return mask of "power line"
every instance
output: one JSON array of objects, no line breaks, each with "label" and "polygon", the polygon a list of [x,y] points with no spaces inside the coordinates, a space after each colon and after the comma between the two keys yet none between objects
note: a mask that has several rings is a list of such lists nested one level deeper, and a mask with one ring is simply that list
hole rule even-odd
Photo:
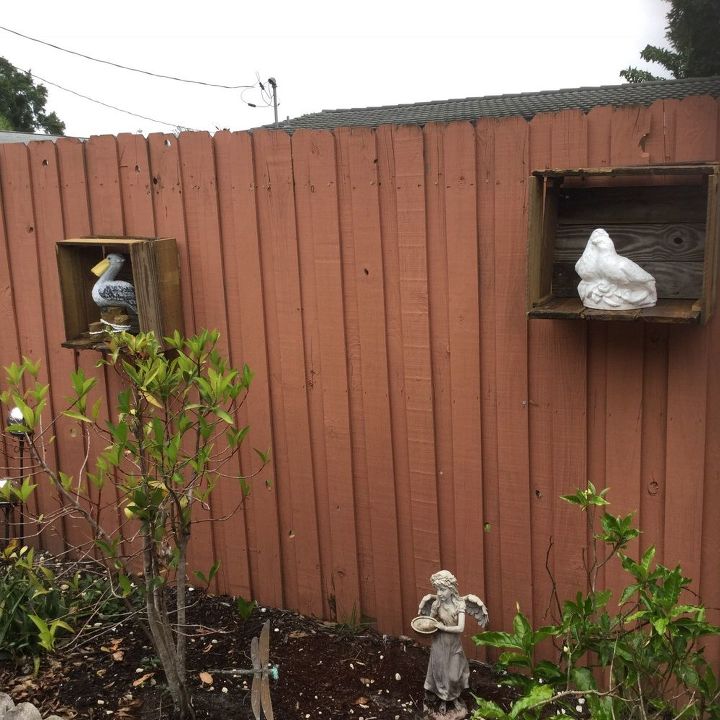
[{"label": "power line", "polygon": [[29,71],[25,71],[34,79],[46,84],[50,85],[81,98],[113,110],[133,116],[138,118],[184,130],[192,130],[194,129],[179,124],[160,120],[129,111],[93,98],[62,86],[56,83],[47,80],[34,74]]},{"label": "power line", "polygon": [[83,58],[88,60],[122,69],[154,77],[192,84],[225,89],[249,89],[255,87],[255,85],[226,85],[194,80],[185,79],[173,76],[166,75],[131,67],[110,61],[96,58],[82,53],[67,49],[39,39],[32,37],[6,27],[0,25],[0,29],[7,32],[39,44],[44,45],[63,52]]}]

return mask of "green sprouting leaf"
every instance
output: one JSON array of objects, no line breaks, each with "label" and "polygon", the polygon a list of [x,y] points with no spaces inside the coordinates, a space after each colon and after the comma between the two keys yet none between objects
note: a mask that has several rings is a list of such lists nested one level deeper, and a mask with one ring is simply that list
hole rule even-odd
[{"label": "green sprouting leaf", "polygon": [[81,422],[88,423],[92,424],[92,420],[84,414],[75,410],[70,409],[63,412],[64,415],[69,418]]},{"label": "green sprouting leaf", "polygon": [[230,414],[221,408],[215,408],[215,414],[222,420],[229,425],[234,425],[234,421]]},{"label": "green sprouting leaf", "polygon": [[132,588],[130,579],[124,574],[120,574],[118,577],[118,583],[122,592],[123,596],[126,597],[132,593]]},{"label": "green sprouting leaf", "polygon": [[267,464],[269,460],[269,457],[270,451],[264,452],[256,448],[254,448],[255,453],[256,453],[262,462],[263,464]]}]

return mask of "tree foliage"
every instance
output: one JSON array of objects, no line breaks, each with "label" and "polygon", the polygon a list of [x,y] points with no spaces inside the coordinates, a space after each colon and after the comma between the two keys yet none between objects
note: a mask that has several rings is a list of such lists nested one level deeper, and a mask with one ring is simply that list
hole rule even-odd
[{"label": "tree foliage", "polygon": [[[671,8],[667,14],[666,38],[670,47],[662,48],[648,44],[640,54],[642,60],[659,65],[670,73],[673,78],[684,78],[720,75],[720,44],[718,40],[720,33],[720,2],[716,0],[671,0]],[[620,72],[620,76],[632,83],[663,79],[649,71],[631,67]]]},{"label": "tree foliage", "polygon": [[[96,380],[79,369],[71,375],[73,392],[63,417],[78,423],[89,454],[74,476],[50,465],[49,449],[57,419],[42,420],[48,408],[49,386],[39,381],[39,363],[26,358],[6,368],[8,389],[0,394],[0,403],[16,408],[23,418],[6,429],[28,447],[31,464],[27,477],[11,477],[1,492],[25,504],[39,481],[47,480],[58,495],[58,513],[31,518],[39,533],[65,513],[85,520],[92,532],[91,543],[104,561],[117,596],[126,597],[137,590],[144,598],[146,624],[180,719],[194,718],[186,674],[187,555],[193,524],[231,518],[240,508],[251,487],[247,481],[258,472],[240,476],[232,465],[250,428],[236,425],[236,414],[246,398],[253,375],[247,366],[234,370],[216,349],[219,333],[207,330],[186,339],[177,332],[162,345],[152,333],[111,335],[102,365],[117,373],[123,386],[107,423],[100,419],[102,395],[94,400]],[[210,498],[217,484],[235,482],[240,489],[235,507],[225,507],[224,517],[210,515]],[[206,572],[196,571],[195,576],[209,586],[220,566],[217,561]],[[94,439],[101,438],[104,447],[97,455],[90,450]],[[122,509],[125,525],[117,527],[116,503]],[[267,453],[256,450],[262,468],[268,461]],[[164,588],[172,581],[175,593],[167,595]],[[76,547],[79,553],[91,552],[90,545]]]},{"label": "tree foliage", "polygon": [[56,135],[64,135],[65,125],[60,119],[55,112],[46,113],[47,89],[41,84],[36,84],[28,72],[24,72],[16,68],[4,58],[0,56],[0,129],[12,130],[30,133],[40,131]]}]

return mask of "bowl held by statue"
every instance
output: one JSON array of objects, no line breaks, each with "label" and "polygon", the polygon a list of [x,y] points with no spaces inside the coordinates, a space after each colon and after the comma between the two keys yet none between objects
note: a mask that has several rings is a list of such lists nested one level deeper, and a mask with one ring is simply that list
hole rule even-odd
[{"label": "bowl held by statue", "polygon": [[423,634],[431,634],[436,632],[438,628],[437,627],[438,622],[435,618],[428,616],[421,616],[423,615],[413,618],[410,624],[414,631]]}]

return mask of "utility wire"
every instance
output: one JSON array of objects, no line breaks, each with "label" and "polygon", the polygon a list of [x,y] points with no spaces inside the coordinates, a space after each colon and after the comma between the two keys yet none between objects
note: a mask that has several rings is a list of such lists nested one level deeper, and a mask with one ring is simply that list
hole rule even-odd
[{"label": "utility wire", "polygon": [[247,89],[255,87],[255,85],[226,85],[194,80],[190,80],[177,77],[152,72],[127,66],[106,60],[100,59],[55,45],[51,43],[32,37],[6,27],[0,25],[0,30],[4,31],[45,46],[73,55],[89,60],[122,69],[154,77],[192,84],[225,89]]},{"label": "utility wire", "polygon": [[192,130],[194,129],[179,124],[156,119],[129,111],[93,98],[62,86],[56,83],[47,80],[34,74],[29,71],[24,71],[36,80],[55,87],[86,100],[100,105],[138,118],[184,130]]}]

